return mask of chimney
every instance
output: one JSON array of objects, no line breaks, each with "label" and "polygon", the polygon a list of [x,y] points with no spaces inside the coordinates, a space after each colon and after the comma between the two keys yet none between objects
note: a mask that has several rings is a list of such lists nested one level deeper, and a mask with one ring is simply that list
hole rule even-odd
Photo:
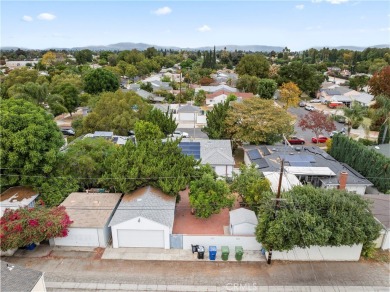
[{"label": "chimney", "polygon": [[339,176],[339,187],[337,187],[341,190],[345,190],[347,182],[348,177],[348,173],[344,171],[345,172],[341,172]]}]

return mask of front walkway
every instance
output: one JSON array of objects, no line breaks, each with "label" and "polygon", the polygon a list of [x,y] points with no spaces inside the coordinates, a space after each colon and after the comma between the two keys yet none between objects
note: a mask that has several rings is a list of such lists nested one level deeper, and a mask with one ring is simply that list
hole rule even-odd
[{"label": "front walkway", "polygon": [[[204,255],[204,259],[197,259],[197,253],[192,253],[192,250],[172,249],[148,248],[117,248],[107,247],[102,255],[102,259],[123,260],[162,261],[207,261],[214,262],[209,260],[208,250],[205,251]],[[265,262],[265,256],[260,253],[260,251],[245,251],[244,249],[244,254],[241,262]],[[230,251],[228,262],[236,262],[234,251]],[[222,251],[218,250],[215,262],[223,262],[222,261],[221,256],[221,252]]]}]

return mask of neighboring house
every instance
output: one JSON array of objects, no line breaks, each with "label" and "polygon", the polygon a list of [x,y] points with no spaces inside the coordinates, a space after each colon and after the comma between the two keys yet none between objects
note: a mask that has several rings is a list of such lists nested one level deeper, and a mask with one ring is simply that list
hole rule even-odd
[{"label": "neighboring house", "polygon": [[362,106],[366,106],[367,107],[371,105],[374,99],[374,96],[367,93],[361,93],[358,95],[351,95],[352,100],[357,102],[361,104]]},{"label": "neighboring house", "polygon": [[250,98],[254,97],[253,93],[230,92],[229,91],[221,90],[220,90],[210,94],[206,94],[206,105],[212,105],[225,102],[226,101],[228,96],[231,95],[232,95],[236,96],[238,100],[241,100]]},{"label": "neighboring house", "polygon": [[111,227],[113,248],[130,247],[147,247],[170,249],[170,237],[173,228],[176,198],[165,194],[160,190],[150,186],[146,186],[135,191],[130,194],[124,195],[121,202],[116,211],[109,225]]},{"label": "neighboring house", "polygon": [[1,212],[1,217],[6,209],[11,209],[15,210],[20,208],[29,207],[31,208],[35,206],[36,199],[40,195],[30,187],[16,186],[18,187],[12,187],[3,192],[0,196]]},{"label": "neighboring house", "polygon": [[345,106],[350,107],[352,103],[353,100],[352,99],[350,96],[339,95],[335,95],[331,97],[330,102],[340,102],[344,104]]},{"label": "neighboring house", "polygon": [[[290,190],[295,186],[302,185],[298,178],[294,175],[289,173],[284,172],[283,174],[281,188],[281,192],[286,192]],[[280,172],[263,172],[263,174],[268,181],[270,182],[270,186],[273,193],[277,193],[278,191],[279,182],[280,176]],[[256,149],[254,150],[250,150],[253,151],[257,151]]]},{"label": "neighboring house", "polygon": [[155,102],[162,102],[166,99],[164,97],[158,96],[153,93],[146,91],[140,88],[139,84],[132,84],[127,86],[127,89],[122,89],[123,92],[132,91],[133,91],[138,95],[145,100]]},{"label": "neighboring house", "polygon": [[50,239],[50,245],[59,246],[97,247],[106,247],[111,239],[111,231],[109,225],[108,225],[117,206],[121,197],[121,193],[82,193],[76,192],[69,195],[61,205],[62,206],[66,207],[66,211],[73,222],[70,226],[68,236]]},{"label": "neighboring house", "polygon": [[31,64],[33,68],[38,62],[38,61],[34,60],[36,61],[6,61],[6,62],[5,66],[9,68],[10,70],[18,68],[24,67],[28,64]]},{"label": "neighboring house", "polygon": [[230,140],[217,140],[199,139],[195,140],[187,139],[182,139],[179,146],[184,154],[194,156],[195,159],[201,159],[201,164],[209,164],[214,170],[218,176],[227,177],[232,177],[233,170],[235,163],[232,153],[231,142]]},{"label": "neighboring house", "polygon": [[[315,146],[301,146],[293,147],[272,145],[274,146],[244,146],[245,151],[244,160],[247,165],[254,163],[261,173],[279,171],[281,159],[284,159],[284,171],[289,174],[293,174],[302,184],[311,184],[316,187],[331,189],[333,188],[344,189],[351,192],[355,192],[360,195],[364,195],[368,186],[374,185],[358,172],[346,164],[337,161],[323,150]],[[249,151],[254,149],[258,150],[258,156],[249,155]]]},{"label": "neighboring house", "polygon": [[199,107],[191,105],[192,104],[185,104],[185,105],[178,107],[176,111],[177,115],[177,121],[180,123],[192,123],[192,124],[197,122],[197,117],[202,114],[202,110]]},{"label": "neighboring house", "polygon": [[44,273],[40,271],[34,270],[21,266],[3,261],[1,261],[1,292],[15,292],[19,291],[28,292],[46,292],[46,287],[44,279]]},{"label": "neighboring house", "polygon": [[227,85],[220,85],[216,86],[202,86],[194,89],[196,93],[200,91],[201,90],[205,91],[207,93],[213,93],[217,91],[223,90],[226,92],[236,92],[238,91],[237,88],[231,87]]},{"label": "neighboring house", "polygon": [[255,230],[258,223],[257,217],[253,211],[244,208],[240,208],[229,212],[230,222],[230,231],[231,235],[249,235],[253,236],[255,234]]},{"label": "neighboring house", "polygon": [[370,207],[373,215],[382,226],[381,234],[379,238],[377,239],[376,243],[376,247],[381,249],[386,250],[390,249],[390,195],[365,195],[364,197],[371,201],[373,203]]},{"label": "neighboring house", "polygon": [[[151,81],[147,81],[151,83],[154,92],[157,91],[164,90],[172,93],[173,88],[170,86],[170,82],[163,82],[159,80],[155,80]],[[144,83],[146,83],[145,81]]]},{"label": "neighboring house", "polygon": [[96,131],[92,134],[86,134],[83,139],[86,138],[103,138],[112,142],[115,144],[120,145],[124,145],[129,140],[135,143],[135,139],[134,136],[124,136],[114,135],[113,132],[103,131]]}]

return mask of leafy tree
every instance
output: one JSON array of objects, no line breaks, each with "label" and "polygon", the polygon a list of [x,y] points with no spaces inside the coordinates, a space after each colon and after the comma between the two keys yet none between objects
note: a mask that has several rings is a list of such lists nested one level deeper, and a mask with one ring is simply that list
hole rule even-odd
[{"label": "leafy tree", "polygon": [[5,98],[9,97],[7,90],[11,87],[16,84],[24,84],[30,82],[36,82],[38,78],[38,71],[34,69],[29,69],[26,67],[22,67],[24,68],[16,69],[12,70],[5,79],[4,82],[1,87],[1,91],[2,97],[6,97]]},{"label": "leafy tree", "polygon": [[128,64],[126,67],[125,71],[125,75],[129,78],[135,80],[133,79],[137,76],[138,72],[137,68],[133,65],[132,64]]},{"label": "leafy tree", "polygon": [[199,90],[198,93],[195,94],[195,105],[197,106],[201,106],[205,103],[206,97],[206,92],[203,90]]},{"label": "leafy tree", "polygon": [[79,91],[73,84],[69,83],[62,83],[53,88],[52,93],[55,94],[61,95],[63,98],[63,104],[62,104],[66,109],[68,113],[72,115],[72,114],[80,104],[79,93]]},{"label": "leafy tree", "polygon": [[318,139],[319,135],[324,134],[324,131],[329,132],[336,130],[334,123],[328,116],[321,112],[315,111],[310,111],[310,112],[303,116],[300,121],[298,125],[303,131],[310,130],[314,133],[317,140],[318,142]]},{"label": "leafy tree", "polygon": [[274,101],[257,98],[244,99],[242,103],[234,103],[229,110],[224,125],[225,128],[230,137],[237,142],[248,142],[256,144],[272,144],[280,140],[283,134],[288,135],[293,132],[292,121],[292,117],[281,108],[274,105]]},{"label": "leafy tree", "polygon": [[372,117],[372,121],[371,126],[372,130],[373,130],[377,131],[382,125],[386,123],[386,120],[390,122],[390,96],[382,95],[380,95],[375,97],[375,104],[371,106],[370,111],[371,112],[373,112]]},{"label": "leafy tree", "polygon": [[209,218],[211,215],[219,213],[221,209],[226,208],[231,208],[235,200],[234,196],[232,195],[228,185],[225,181],[221,180],[215,180],[211,174],[204,174],[200,179],[192,181],[190,184],[190,189],[189,198],[191,207],[195,209],[195,216],[199,218]]},{"label": "leafy tree", "polygon": [[170,140],[163,142],[159,140],[145,140],[137,144],[131,143],[127,143],[116,152],[107,163],[109,170],[103,177],[101,181],[104,185],[116,191],[125,192],[130,192],[142,186],[150,185],[159,188],[164,192],[173,196],[177,195],[179,191],[184,190],[189,183],[194,173],[195,169],[200,163],[191,156],[184,155],[178,145],[180,140]]},{"label": "leafy tree", "polygon": [[49,66],[53,66],[55,63],[57,59],[57,57],[56,53],[52,51],[49,51],[43,55],[41,60],[42,64],[43,65],[47,67]]},{"label": "leafy tree", "polygon": [[166,136],[173,133],[176,129],[178,125],[173,117],[173,112],[166,111],[168,112],[163,113],[161,110],[154,108],[148,112],[146,116],[145,120],[154,124],[158,126],[161,132]]},{"label": "leafy tree", "polygon": [[48,85],[49,84],[45,83],[41,85],[37,83],[33,82],[26,82],[28,83],[20,84],[16,84],[11,87],[8,89],[8,93],[9,97],[14,98],[21,98],[41,106],[43,106],[44,102],[46,102],[49,94],[48,89]]},{"label": "leafy tree", "polygon": [[80,179],[79,183],[80,189],[85,189],[93,187],[100,187],[98,180],[107,170],[107,165],[105,165],[105,161],[115,152],[115,146],[112,142],[102,138],[93,139],[91,138],[84,138],[86,139],[78,140],[68,146],[66,151],[64,152],[62,161],[60,167],[65,175],[69,176],[75,179]]},{"label": "leafy tree", "polygon": [[281,101],[285,103],[286,110],[289,106],[297,107],[300,100],[300,97],[302,93],[301,91],[296,84],[292,82],[287,82],[289,83],[283,83],[279,90],[280,90]]},{"label": "leafy tree", "polygon": [[325,77],[321,72],[317,72],[315,68],[307,64],[305,64],[299,61],[294,61],[286,65],[282,66],[279,71],[279,84],[286,83],[291,81],[298,85],[301,90],[306,93],[313,97],[315,97],[316,92],[319,90],[322,83],[325,79]]},{"label": "leafy tree", "polygon": [[366,108],[364,107],[359,103],[354,101],[352,104],[351,108],[345,107],[344,110],[344,114],[348,119],[348,135],[350,134],[351,126],[354,130],[358,128],[362,122],[364,118],[362,117],[364,116],[366,112]]},{"label": "leafy tree", "polygon": [[368,76],[360,75],[358,76],[354,76],[356,77],[349,78],[349,86],[350,88],[358,91],[362,91],[363,89],[363,87],[367,86],[369,79],[369,77]]},{"label": "leafy tree", "polygon": [[254,76],[246,75],[244,75],[238,79],[237,82],[236,87],[240,90],[244,92],[252,92],[253,94],[257,94],[259,90],[259,84],[260,80],[258,77]]},{"label": "leafy tree", "polygon": [[84,64],[90,62],[92,62],[93,58],[92,51],[88,49],[84,49],[84,50],[77,51],[74,56],[75,56],[76,62],[79,64]]},{"label": "leafy tree", "polygon": [[117,91],[116,93],[108,92],[101,94],[101,95],[92,112],[85,117],[82,124],[82,129],[76,129],[76,132],[83,133],[92,133],[97,130],[104,131],[112,131],[118,135],[127,135],[128,131],[134,128],[135,122],[140,119],[144,119],[147,114],[150,110],[151,106],[134,92],[127,92]]},{"label": "leafy tree", "polygon": [[65,72],[57,75],[54,75],[51,79],[50,86],[50,90],[52,90],[57,87],[58,87],[62,84],[64,84],[68,83],[73,85],[80,92],[82,91],[83,87],[83,81],[80,75],[73,73],[69,73]]},{"label": "leafy tree", "polygon": [[370,79],[368,84],[370,89],[370,93],[374,95],[375,96],[382,95],[386,95],[389,99],[390,97],[390,66],[387,66],[377,73]]},{"label": "leafy tree", "polygon": [[57,161],[60,147],[64,144],[62,135],[52,117],[44,109],[22,99],[0,100],[0,107],[2,115],[0,120],[1,172],[1,186],[23,185],[40,186],[52,172]]},{"label": "leafy tree", "polygon": [[150,140],[162,139],[164,136],[163,132],[160,130],[159,126],[151,122],[139,120],[135,124],[135,128],[134,126],[137,143],[139,143],[143,141]]},{"label": "leafy tree", "polygon": [[80,178],[76,178],[73,176],[68,175],[64,175],[60,170],[56,169],[43,181],[37,189],[39,190],[40,196],[46,206],[50,207],[57,206],[71,193],[77,191],[79,188],[79,182]]},{"label": "leafy tree", "polygon": [[117,77],[111,72],[104,69],[98,68],[87,73],[84,77],[85,88],[84,88],[87,93],[93,94],[97,94],[106,91],[110,91],[115,92],[119,87],[119,81]]},{"label": "leafy tree", "polygon": [[242,57],[236,68],[236,72],[240,75],[246,75],[255,76],[259,78],[267,78],[268,76],[270,64],[264,56],[260,54],[247,54]]},{"label": "leafy tree", "polygon": [[259,221],[256,231],[256,239],[267,249],[272,248],[279,251],[290,250],[295,247],[306,248],[314,245],[319,246],[335,246],[359,244],[362,243],[366,246],[378,238],[381,227],[369,210],[369,202],[361,196],[341,190],[331,189],[315,188],[311,186],[298,186],[287,192],[281,194],[282,199],[276,218],[275,215],[273,195],[264,196],[260,205],[259,214]]},{"label": "leafy tree", "polygon": [[258,92],[257,92],[261,98],[270,99],[272,99],[274,95],[277,88],[277,84],[273,79],[269,79],[263,78],[265,79],[260,79],[258,83]]},{"label": "leafy tree", "polygon": [[203,76],[205,77],[200,78],[199,83],[203,86],[207,86],[214,82],[214,79],[211,78],[207,76]]},{"label": "leafy tree", "polygon": [[390,64],[383,59],[375,59],[371,64],[369,67],[369,71],[372,75],[373,74],[380,71],[384,68]]},{"label": "leafy tree", "polygon": [[151,82],[147,82],[145,83],[141,83],[140,88],[141,89],[149,92],[153,92],[153,88]]},{"label": "leafy tree", "polygon": [[171,77],[167,76],[163,76],[161,79],[162,82],[171,82],[171,80],[172,82]]},{"label": "leafy tree", "polygon": [[65,102],[64,97],[58,94],[50,94],[47,99],[48,107],[49,105],[49,111],[54,115],[52,116],[57,116],[64,113],[68,112],[68,109],[64,106]]},{"label": "leafy tree", "polygon": [[228,114],[229,108],[229,101],[225,101],[224,103],[219,103],[215,105],[212,110],[207,112],[206,115],[207,126],[202,128],[202,132],[206,133],[210,139],[226,139],[230,137],[227,131],[225,120]]},{"label": "leafy tree", "polygon": [[241,197],[244,203],[248,204],[248,205],[252,210],[257,208],[263,193],[270,191],[270,182],[256,169],[254,164],[247,166],[243,163],[240,167],[240,174],[233,173],[233,182],[231,186],[231,190],[238,193]]}]

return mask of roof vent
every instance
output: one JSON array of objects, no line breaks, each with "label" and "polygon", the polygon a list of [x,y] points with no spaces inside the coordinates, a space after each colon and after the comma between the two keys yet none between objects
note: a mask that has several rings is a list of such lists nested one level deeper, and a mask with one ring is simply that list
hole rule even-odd
[{"label": "roof vent", "polygon": [[138,198],[137,201],[138,202],[142,201],[142,199],[140,198]]},{"label": "roof vent", "polygon": [[298,153],[299,152],[301,151],[301,147],[295,147],[295,149]]}]

